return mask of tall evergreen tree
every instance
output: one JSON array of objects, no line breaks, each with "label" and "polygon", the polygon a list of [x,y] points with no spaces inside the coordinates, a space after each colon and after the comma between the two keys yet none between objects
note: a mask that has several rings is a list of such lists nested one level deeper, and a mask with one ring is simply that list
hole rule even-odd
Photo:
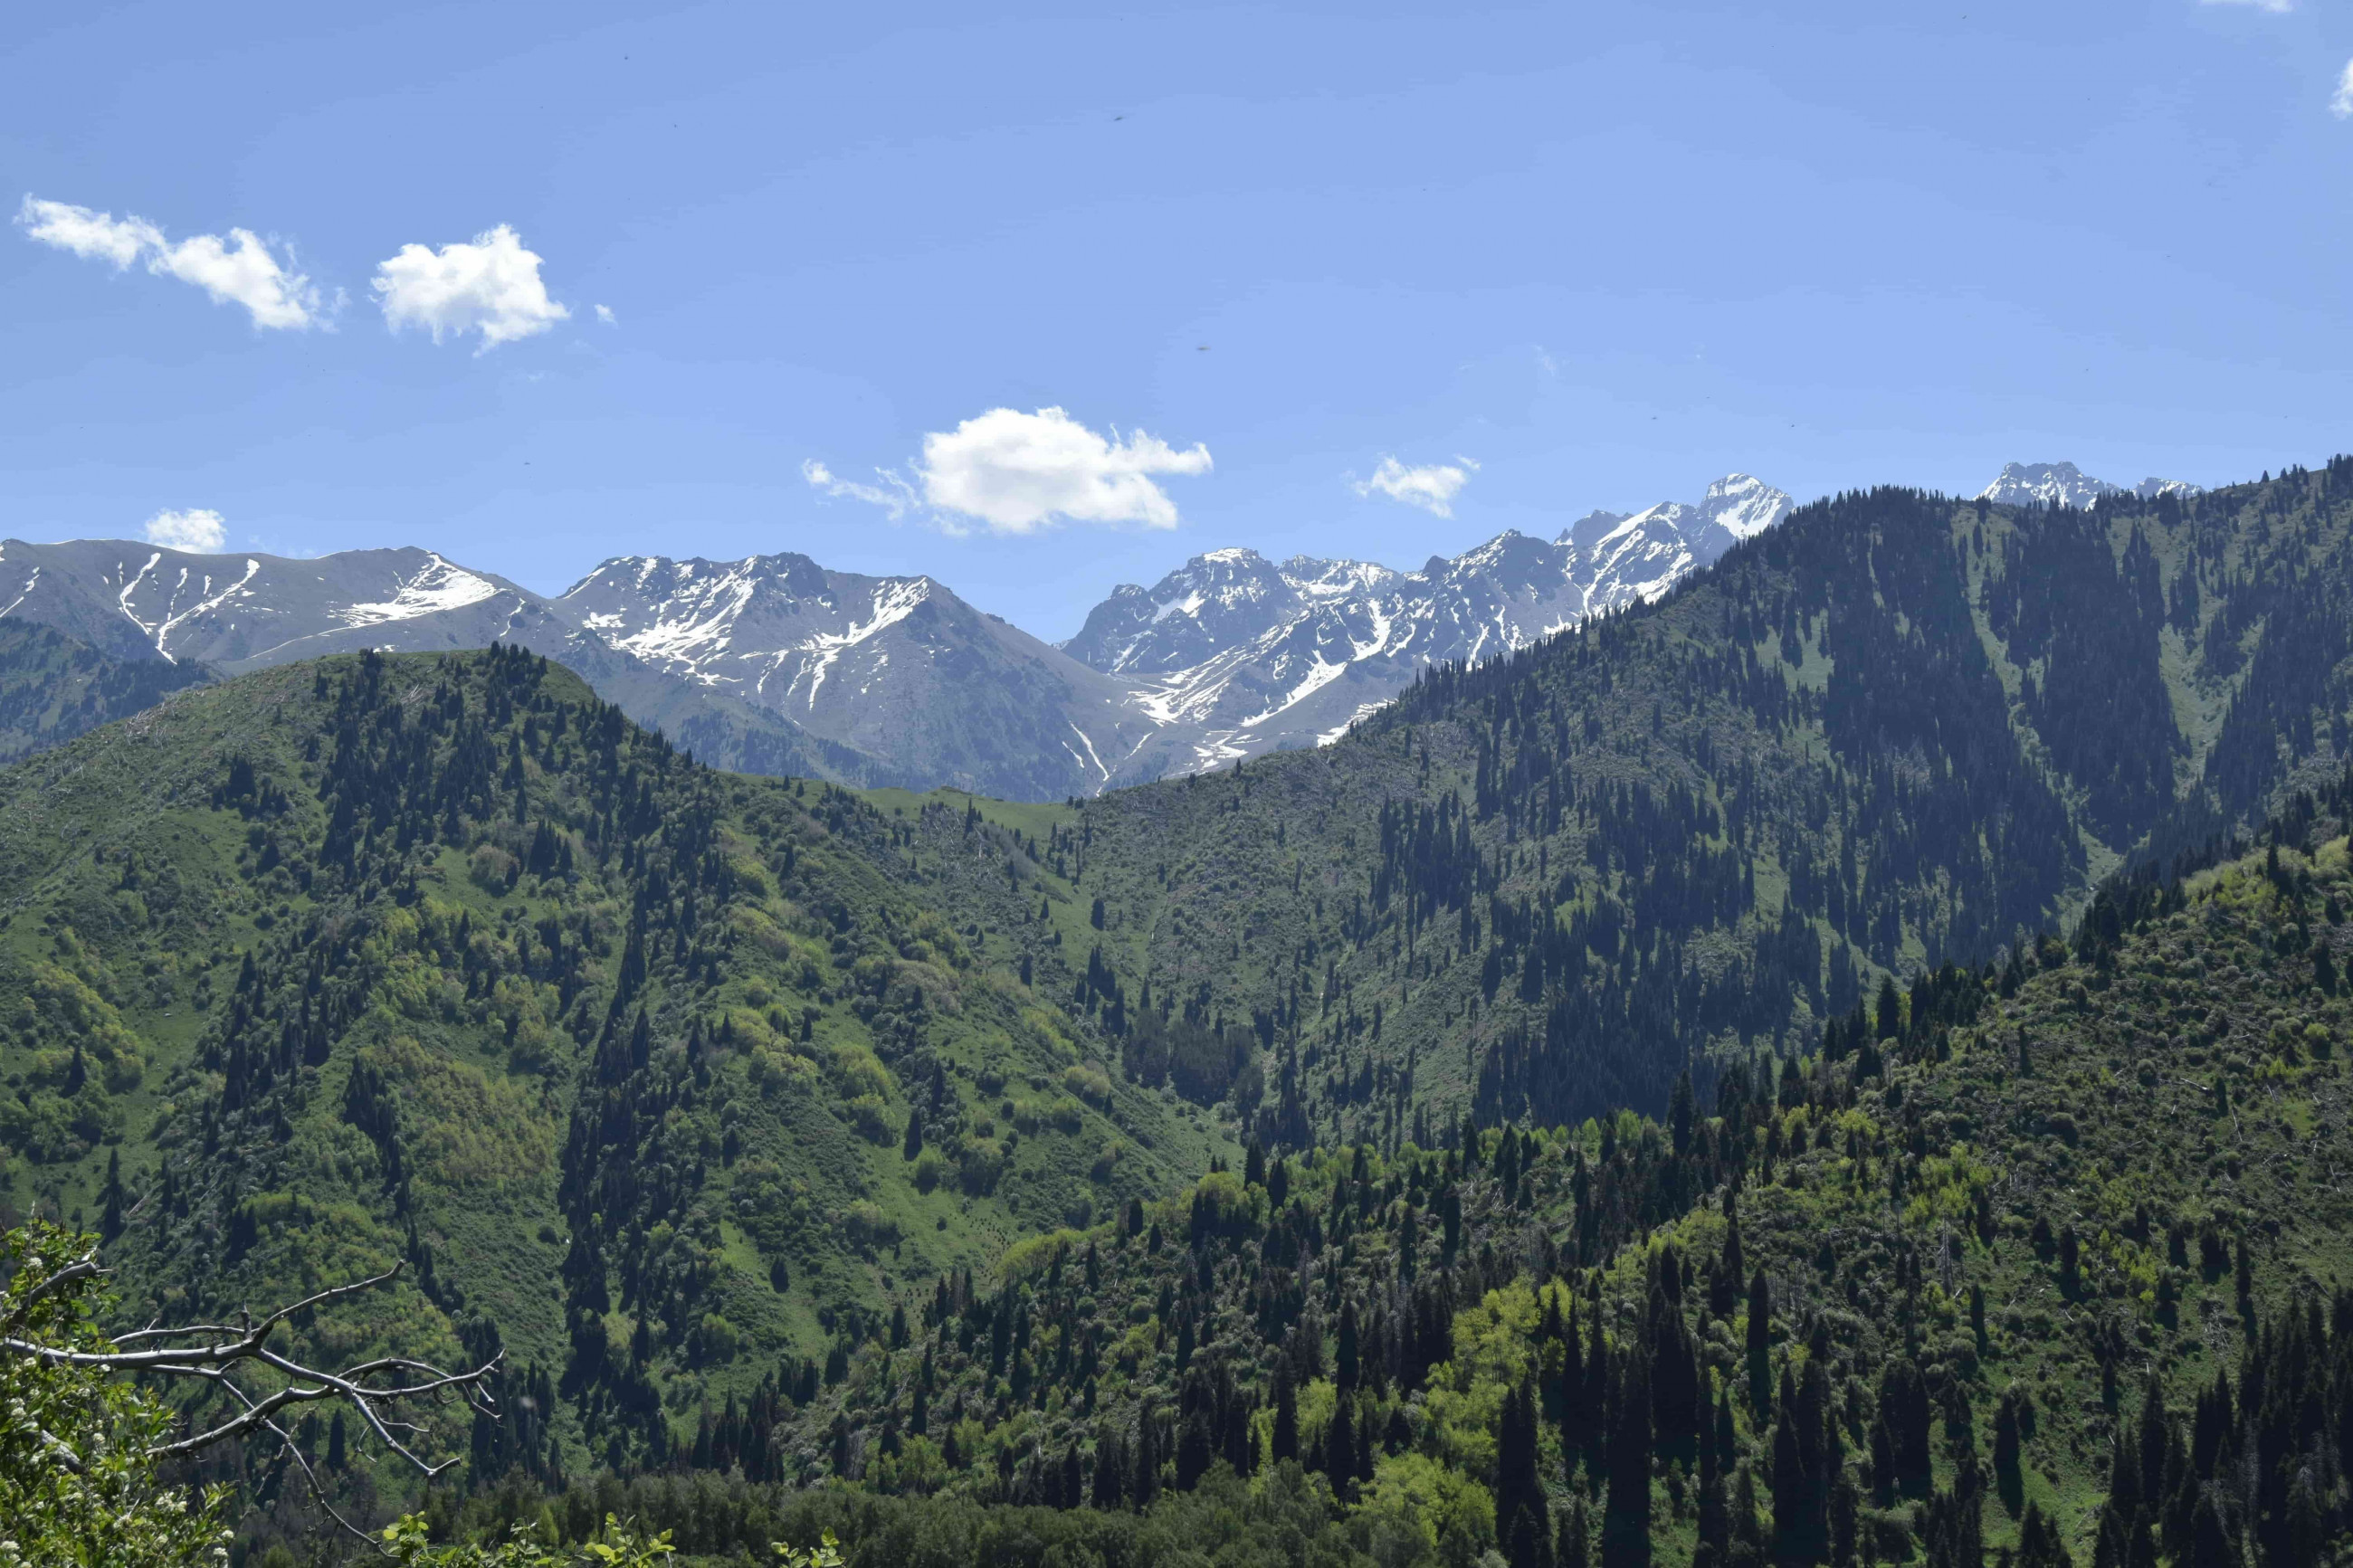
[{"label": "tall evergreen tree", "polygon": [[1651,1556],[1651,1495],[1653,1447],[1648,1369],[1640,1354],[1627,1354],[1616,1373],[1607,1459],[1608,1481],[1601,1542],[1602,1568],[1647,1568]]}]

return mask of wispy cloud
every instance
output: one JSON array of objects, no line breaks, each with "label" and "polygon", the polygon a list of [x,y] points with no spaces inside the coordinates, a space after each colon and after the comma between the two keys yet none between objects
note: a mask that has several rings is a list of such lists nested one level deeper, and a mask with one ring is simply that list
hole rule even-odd
[{"label": "wispy cloud", "polygon": [[802,473],[807,483],[829,496],[860,500],[883,509],[893,521],[899,521],[908,510],[919,504],[919,499],[905,479],[892,470],[877,468],[876,472],[882,484],[870,485],[839,479],[824,463],[810,458],[802,463]]},{"label": "wispy cloud", "polygon": [[551,299],[539,272],[543,258],[523,247],[512,227],[502,224],[466,243],[447,244],[437,250],[421,244],[404,245],[396,256],[379,264],[372,287],[391,330],[421,326],[438,342],[472,331],[480,337],[476,353],[542,332],[571,316],[568,308]]},{"label": "wispy cloud", "polygon": [[1381,495],[1442,518],[1451,518],[1451,502],[1480,467],[1474,460],[1458,456],[1455,464],[1407,467],[1386,454],[1370,478],[1352,480],[1349,487],[1359,496]]},{"label": "wispy cloud", "polygon": [[2353,119],[2353,60],[2349,60],[2341,72],[2329,105],[2330,113],[2340,119]]},{"label": "wispy cloud", "polygon": [[152,275],[171,277],[204,289],[215,302],[243,305],[259,329],[296,330],[328,324],[326,308],[310,279],[294,269],[290,250],[283,260],[254,232],[235,226],[223,235],[203,234],[172,243],[156,224],[132,215],[118,220],[111,214],[26,195],[15,220],[33,240],[82,258],[110,263],[118,272],[140,261]]},{"label": "wispy cloud", "polygon": [[2246,9],[2253,9],[2273,14],[2284,14],[2293,9],[2294,0],[2200,0],[2201,4],[2207,5],[2230,5]]}]

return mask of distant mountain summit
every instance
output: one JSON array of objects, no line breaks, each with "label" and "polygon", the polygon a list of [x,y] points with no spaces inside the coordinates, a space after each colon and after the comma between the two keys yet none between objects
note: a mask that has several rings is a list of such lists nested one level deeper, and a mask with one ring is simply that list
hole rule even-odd
[{"label": "distant mountain summit", "polygon": [[2007,463],[1997,479],[1978,494],[1977,498],[2001,504],[2087,507],[2105,494],[2129,493],[2145,500],[2167,494],[2184,496],[2200,493],[2202,488],[2187,482],[2150,477],[2129,488],[2087,476],[2073,462],[2026,464]]}]

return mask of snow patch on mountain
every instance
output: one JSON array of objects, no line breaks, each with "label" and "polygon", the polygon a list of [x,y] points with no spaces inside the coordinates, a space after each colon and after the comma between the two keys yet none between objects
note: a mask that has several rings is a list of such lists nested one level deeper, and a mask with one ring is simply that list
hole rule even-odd
[{"label": "snow patch on mountain", "polygon": [[[156,629],[156,648],[167,660],[176,662],[167,647],[170,636],[174,628],[221,607],[233,598],[250,594],[248,586],[261,569],[259,560],[247,559],[242,575],[216,595],[212,593],[213,579],[209,574],[200,574],[201,584],[195,597],[187,609],[169,613]],[[173,595],[175,604],[180,592],[185,588],[190,569],[183,566]]]},{"label": "snow patch on mountain", "polygon": [[[888,580],[882,592],[876,595],[869,620],[853,623],[841,633],[818,633],[801,645],[801,650],[814,656],[804,668],[809,681],[807,705],[813,710],[828,672],[844,651],[858,646],[903,620],[928,598],[931,585],[927,578]],[[877,668],[887,667],[887,653],[878,654]]]},{"label": "snow patch on mountain", "polygon": [[379,601],[350,604],[333,616],[346,627],[359,627],[410,619],[480,603],[499,591],[491,581],[453,564],[436,552],[427,552],[427,563],[412,575],[396,579],[391,597]]}]

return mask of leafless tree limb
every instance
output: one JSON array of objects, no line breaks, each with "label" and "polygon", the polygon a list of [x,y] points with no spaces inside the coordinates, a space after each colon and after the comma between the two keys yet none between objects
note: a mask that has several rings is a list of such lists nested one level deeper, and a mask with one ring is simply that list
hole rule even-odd
[{"label": "leafless tree limb", "polygon": [[[499,1364],[499,1356],[471,1370],[452,1373],[411,1357],[382,1357],[337,1373],[308,1366],[279,1352],[267,1342],[279,1326],[300,1313],[392,1282],[401,1272],[398,1266],[363,1280],[328,1288],[253,1321],[241,1314],[239,1323],[147,1327],[115,1337],[109,1351],[86,1351],[47,1345],[0,1331],[0,1353],[20,1355],[53,1364],[109,1372],[195,1379],[226,1389],[242,1408],[206,1431],[149,1450],[150,1458],[181,1458],[265,1428],[295,1452],[276,1416],[290,1406],[319,1401],[340,1401],[351,1405],[385,1446],[430,1479],[456,1464],[455,1457],[435,1465],[408,1446],[422,1427],[396,1417],[395,1407],[406,1402],[436,1399],[456,1391],[471,1410],[496,1416],[497,1409],[484,1384]],[[34,1300],[79,1282],[107,1274],[92,1252],[33,1287],[0,1330],[19,1328]],[[287,1378],[285,1385],[257,1400],[230,1379],[227,1370],[243,1363],[267,1367]],[[189,1337],[206,1342],[176,1346],[155,1342]],[[303,1470],[316,1490],[318,1482],[303,1459]]]}]

